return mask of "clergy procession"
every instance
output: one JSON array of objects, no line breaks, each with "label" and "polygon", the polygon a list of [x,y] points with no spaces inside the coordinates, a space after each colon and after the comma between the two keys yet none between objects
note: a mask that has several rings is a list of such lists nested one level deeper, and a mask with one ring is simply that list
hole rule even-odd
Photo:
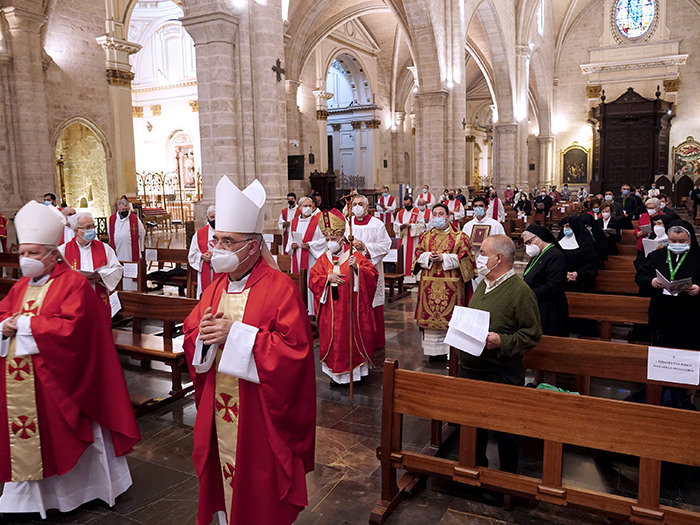
[{"label": "clergy procession", "polygon": [[[206,208],[206,223],[185,242],[196,302],[181,326],[185,372],[192,384],[165,402],[193,401],[197,413],[191,433],[193,469],[198,480],[197,524],[296,523],[309,504],[309,475],[328,444],[317,441],[319,400],[329,391],[351,405],[358,399],[377,404],[366,390],[380,385],[381,358],[405,354],[385,321],[398,319],[387,312],[385,275],[397,274],[409,297],[395,302],[408,314],[399,318],[414,323],[416,340],[408,344],[414,369],[437,375],[553,392],[587,394],[592,387],[529,365],[527,356],[560,337],[619,339],[690,352],[700,351],[695,324],[700,315],[700,254],[695,227],[655,193],[621,187],[621,206],[613,208],[602,194],[579,200],[559,195],[549,214],[524,216],[512,206],[526,192],[507,189],[502,204],[494,187],[481,192],[449,189],[437,200],[424,189],[417,197],[431,213],[428,221],[409,193],[388,197],[389,187],[370,197],[353,192],[341,197],[336,206],[317,208],[315,197],[289,195],[273,235],[265,232],[266,189],[257,179],[241,191],[226,175],[216,184],[215,203]],[[1,357],[4,364],[5,469],[0,506],[3,518],[19,520],[79,511],[100,501],[111,508],[134,487],[127,458],[141,440],[137,415],[143,413],[127,388],[115,329],[125,320],[114,302],[148,294],[139,275],[127,275],[125,268],[144,259],[144,227],[131,202],[122,196],[107,223],[107,243],[100,240],[92,213],[29,200],[13,217],[20,280],[2,279],[7,287],[0,305]],[[522,437],[496,426],[492,436],[482,427],[474,435],[474,467],[486,468],[497,460],[498,472],[520,473]],[[606,334],[606,317],[582,316],[580,303],[624,305],[634,299],[648,303],[647,322]],[[695,411],[695,389],[670,378],[655,395],[657,405]],[[464,497],[511,510],[516,505],[507,486],[489,485]],[[649,385],[630,392],[623,402],[651,402]],[[445,429],[434,419],[432,443],[442,449]],[[392,512],[382,493],[371,521]],[[607,271],[616,275],[619,283],[600,280]],[[497,455],[489,454],[489,438],[497,444]],[[635,230],[620,228],[626,219]]]}]

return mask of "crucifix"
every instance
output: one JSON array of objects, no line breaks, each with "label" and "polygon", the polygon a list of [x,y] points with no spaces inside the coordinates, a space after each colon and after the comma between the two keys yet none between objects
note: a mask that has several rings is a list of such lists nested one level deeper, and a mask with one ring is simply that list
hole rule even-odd
[{"label": "crucifix", "polygon": [[273,72],[277,73],[276,74],[277,80],[279,83],[282,79],[282,75],[286,74],[286,69],[282,68],[280,59],[277,59],[275,65],[271,68]]}]

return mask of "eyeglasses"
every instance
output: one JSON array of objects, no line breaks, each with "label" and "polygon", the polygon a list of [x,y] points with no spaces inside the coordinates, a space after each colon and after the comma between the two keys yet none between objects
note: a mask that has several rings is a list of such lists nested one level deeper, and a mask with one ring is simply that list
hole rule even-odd
[{"label": "eyeglasses", "polygon": [[220,240],[213,239],[214,243],[215,243],[214,246],[216,246],[220,243],[229,248],[234,246],[234,245],[252,240],[252,238],[247,238],[247,239],[235,241],[230,239],[218,239]]},{"label": "eyeglasses", "polygon": [[91,225],[81,227],[79,226],[78,225],[77,229],[84,230],[94,229],[97,227],[93,224]]}]

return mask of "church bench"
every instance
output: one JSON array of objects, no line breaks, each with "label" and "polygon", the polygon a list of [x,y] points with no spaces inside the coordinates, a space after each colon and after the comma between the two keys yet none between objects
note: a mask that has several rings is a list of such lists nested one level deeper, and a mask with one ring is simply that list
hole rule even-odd
[{"label": "church bench", "polygon": [[630,256],[616,255],[610,255],[605,262],[605,270],[631,271],[635,270],[634,263],[635,258]]},{"label": "church bench", "polygon": [[[404,245],[402,244],[397,247],[397,253],[396,272],[385,272],[384,277],[385,285],[389,290],[389,296],[387,299],[389,303],[393,302],[410,294],[408,290],[404,289],[404,274],[405,270],[404,263]],[[396,287],[396,295],[394,290]]]},{"label": "church bench", "polygon": [[[153,361],[163,362],[171,368],[172,389],[168,401],[180,398],[193,389],[192,385],[182,388],[182,367],[186,365],[182,339],[174,339],[176,324],[183,323],[185,319],[199,302],[193,299],[169,296],[119,291],[119,298],[122,308],[120,312],[121,318],[132,318],[132,327],[131,331],[113,327],[112,332],[116,348],[118,353],[141,361],[143,366]],[[142,320],[162,321],[163,329],[162,334],[142,334]]]},{"label": "church bench", "polygon": [[679,387],[678,383],[660,382],[647,379],[648,345],[581,339],[543,336],[539,344],[525,355],[525,367],[534,370],[576,375],[576,391],[583,395],[590,395],[590,378],[597,378],[638,383],[646,385],[646,403],[660,405],[663,386]]},{"label": "church bench", "polygon": [[[377,453],[381,466],[380,496],[370,516],[370,523],[383,523],[400,503],[408,487],[415,486],[416,478],[427,475],[447,479],[459,483],[532,498],[555,505],[585,508],[595,512],[647,524],[689,524],[700,522],[700,513],[660,504],[661,461],[700,467],[700,417],[694,412],[644,404],[559,393],[399,369],[396,361],[387,358],[384,364],[381,443]],[[563,481],[564,444],[639,457],[639,477],[637,498],[630,498],[579,487]],[[484,428],[543,440],[543,461],[541,477],[512,474],[476,465],[476,428]],[[428,449],[419,453],[402,447],[403,416],[435,419],[459,425],[460,431],[458,460],[433,456]],[[398,469],[407,472],[398,480]]]},{"label": "church bench", "polygon": [[621,239],[618,243],[618,245],[632,245],[636,247],[637,243],[637,238],[633,230],[622,229],[620,230],[621,234]]},{"label": "church bench", "polygon": [[635,281],[636,272],[633,268],[629,270],[599,270],[594,284],[595,292],[610,293],[624,295],[638,295],[639,288]]},{"label": "church bench", "polygon": [[622,256],[626,256],[637,257],[637,251],[636,244],[634,245],[622,244],[618,243],[617,246],[618,251],[618,255]]},{"label": "church bench", "polygon": [[151,262],[157,262],[158,266],[158,270],[162,270],[166,263],[171,264],[175,267],[183,264],[187,271],[187,275],[181,275],[169,276],[164,282],[164,284],[178,287],[180,296],[185,296],[191,298],[196,298],[197,276],[197,271],[189,266],[188,259],[189,250],[185,249],[159,248],[153,248],[157,253],[156,260]]},{"label": "church bench", "polygon": [[611,340],[612,324],[648,324],[648,312],[650,299],[648,297],[596,294],[573,292],[566,292],[570,318],[574,318],[594,320],[601,323],[601,330],[600,339]]},{"label": "church bench", "polygon": [[7,273],[10,278],[17,279],[20,277],[20,273],[19,256],[17,253],[0,253],[0,277],[2,277],[3,271],[2,269],[6,268],[8,269]]}]

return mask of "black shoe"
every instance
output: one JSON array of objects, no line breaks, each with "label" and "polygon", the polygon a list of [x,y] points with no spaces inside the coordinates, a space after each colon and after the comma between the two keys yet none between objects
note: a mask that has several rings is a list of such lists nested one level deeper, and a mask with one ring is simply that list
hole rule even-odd
[{"label": "black shoe", "polygon": [[494,506],[502,506],[504,501],[504,495],[501,493],[486,489],[482,489],[480,496],[481,501],[489,505]]}]

